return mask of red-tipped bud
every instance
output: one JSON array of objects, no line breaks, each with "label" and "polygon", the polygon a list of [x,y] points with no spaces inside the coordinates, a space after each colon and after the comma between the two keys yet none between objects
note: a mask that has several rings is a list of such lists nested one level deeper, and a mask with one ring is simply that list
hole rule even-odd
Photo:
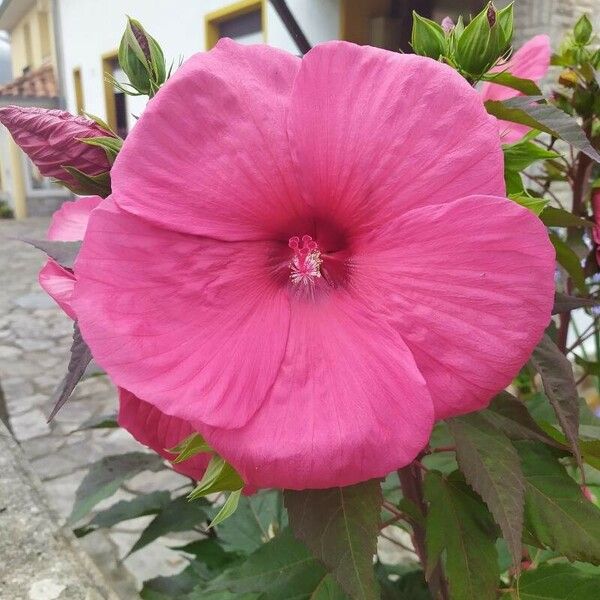
[{"label": "red-tipped bud", "polygon": [[77,189],[80,182],[63,167],[70,167],[90,177],[108,173],[111,165],[106,152],[102,147],[79,141],[88,138],[105,138],[112,135],[87,118],[73,115],[68,112],[31,107],[7,106],[0,109],[0,122],[7,127],[15,141],[29,157],[38,168],[41,174],[61,181],[73,189]]}]

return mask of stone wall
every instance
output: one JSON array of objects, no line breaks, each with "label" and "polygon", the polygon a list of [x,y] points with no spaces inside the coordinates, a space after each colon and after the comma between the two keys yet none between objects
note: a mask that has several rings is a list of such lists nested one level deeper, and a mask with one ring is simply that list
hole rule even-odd
[{"label": "stone wall", "polygon": [[546,33],[550,35],[554,48],[559,45],[567,31],[572,28],[574,24],[581,14],[586,13],[592,18],[596,30],[600,30],[600,0],[515,0],[515,22],[517,27],[515,31],[515,47],[519,47],[528,39],[540,33]]}]

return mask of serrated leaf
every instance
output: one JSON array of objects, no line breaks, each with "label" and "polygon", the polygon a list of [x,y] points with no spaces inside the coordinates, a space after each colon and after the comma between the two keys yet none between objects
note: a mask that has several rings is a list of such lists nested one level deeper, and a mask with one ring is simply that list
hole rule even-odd
[{"label": "serrated leaf", "polygon": [[531,442],[515,442],[521,461],[522,468],[526,483],[525,508],[525,529],[540,547],[553,549],[565,556],[571,561],[578,560],[600,565],[600,509],[584,498],[579,486],[568,474],[548,447]]},{"label": "serrated leaf", "polygon": [[552,314],[558,314],[571,311],[580,308],[591,308],[600,305],[600,300],[586,298],[582,298],[556,292]]},{"label": "serrated leaf", "polygon": [[68,521],[73,524],[89,513],[98,502],[114,494],[119,488],[123,482],[144,471],[157,471],[164,467],[161,457],[154,454],[138,452],[133,452],[111,456],[107,456],[92,464],[76,492],[74,506]]},{"label": "serrated leaf", "polygon": [[[239,595],[253,593],[260,593],[263,600],[344,600],[346,597],[321,562],[314,558],[308,549],[300,542],[296,540],[290,530],[285,530],[281,534],[260,547],[240,566],[229,569],[211,582],[201,593],[208,594],[213,592],[226,591]],[[206,596],[199,594],[190,600],[204,600]]]},{"label": "serrated leaf", "polygon": [[201,435],[197,433],[194,433],[183,440],[183,441],[173,448],[166,450],[170,453],[176,455],[172,462],[175,463],[180,463],[200,453],[212,452],[212,450]]},{"label": "serrated leaf", "polygon": [[171,499],[168,491],[159,491],[138,496],[130,500],[122,500],[113,505],[109,508],[98,513],[91,521],[88,525],[102,528],[107,528],[124,521],[154,514],[156,514],[167,505],[168,505]]},{"label": "serrated leaf", "polygon": [[81,247],[82,242],[78,241],[58,241],[40,240],[29,238],[21,238],[22,241],[46,253],[46,255],[54,260],[66,269],[72,269],[76,258]]},{"label": "serrated leaf", "polygon": [[541,214],[541,221],[548,227],[570,227],[587,228],[595,226],[592,222],[577,216],[568,211],[550,206],[547,206]]},{"label": "serrated leaf", "polygon": [[579,465],[582,469],[582,460],[578,445],[579,429],[579,398],[573,374],[571,363],[561,352],[549,336],[546,333],[534,350],[531,359],[532,364],[541,377],[545,392],[556,414],[559,423],[569,442],[569,446]]},{"label": "serrated leaf", "polygon": [[555,446],[555,442],[536,422],[529,413],[525,404],[507,392],[501,392],[494,399],[488,408],[478,413],[481,417],[487,421],[493,426],[501,430],[512,440],[529,440],[541,442]]},{"label": "serrated leaf", "polygon": [[198,576],[193,566],[189,564],[185,569],[176,575],[168,576],[161,576],[145,581],[142,589],[140,593],[141,600],[180,600],[195,589],[198,583]]},{"label": "serrated leaf", "polygon": [[469,491],[468,487],[452,474],[448,479],[431,470],[425,478],[425,497],[429,505],[427,520],[426,537],[429,574],[433,571],[444,550],[446,551],[445,567],[450,589],[451,600],[495,600],[497,584],[500,575],[498,566],[493,523],[485,505]]},{"label": "serrated leaf", "polygon": [[224,491],[236,491],[244,486],[244,482],[232,466],[219,456],[213,456],[202,478],[188,496],[189,500],[197,499],[212,493]]},{"label": "serrated leaf", "polygon": [[320,490],[284,491],[284,503],[287,509],[290,525],[297,538],[304,542],[317,558],[323,561],[339,584],[351,598],[362,600],[375,600],[379,596],[373,568],[373,557],[375,553],[379,527],[382,498],[380,483],[377,479],[346,487]]},{"label": "serrated leaf", "polygon": [[73,340],[70,351],[70,356],[66,374],[53,393],[50,400],[54,406],[48,418],[48,422],[50,422],[70,397],[76,386],[83,376],[88,365],[92,359],[91,351],[83,339],[76,321],[74,325]]},{"label": "serrated leaf", "polygon": [[287,516],[283,508],[283,502],[281,496],[281,492],[273,490],[264,490],[250,496],[241,496],[236,512],[226,521],[219,525],[218,534],[226,550],[248,554],[254,551],[270,539],[273,534],[277,533],[287,526]]},{"label": "serrated leaf", "polygon": [[552,565],[543,565],[533,570],[527,571],[522,574],[516,585],[516,589],[503,595],[501,600],[593,600],[597,595],[600,588],[600,574],[589,574],[571,565],[563,564],[556,564]]},{"label": "serrated leaf", "polygon": [[547,103],[542,96],[520,96],[503,101],[487,100],[485,104],[488,113],[499,119],[525,125],[550,134],[567,142],[597,162],[600,162],[600,156],[588,140],[584,132],[575,119],[556,107]]},{"label": "serrated leaf", "polygon": [[206,503],[202,501],[189,501],[185,495],[174,499],[161,509],[156,516],[144,530],[139,538],[129,552],[131,554],[137,551],[160,537],[173,532],[177,532],[186,531],[197,527],[207,520]]},{"label": "serrated leaf", "polygon": [[222,507],[214,518],[210,523],[209,528],[211,528],[221,523],[230,517],[236,510],[238,506],[240,497],[243,489],[239,489],[230,493]]},{"label": "serrated leaf", "polygon": [[398,575],[392,580],[388,577],[387,572],[382,569],[382,565],[378,565],[377,574],[382,591],[381,600],[396,600],[400,599],[413,600],[434,600],[425,581],[423,570],[414,570]]},{"label": "serrated leaf", "polygon": [[493,427],[478,413],[448,420],[449,426],[456,443],[456,452],[459,466],[472,488],[482,497],[501,529],[510,551],[515,567],[519,567],[522,555],[522,540],[525,482],[521,470],[519,456],[508,437]]},{"label": "serrated leaf", "polygon": [[587,288],[585,281],[585,274],[579,258],[575,252],[558,236],[552,232],[548,235],[555,249],[556,255],[556,259],[561,266],[565,269],[575,285],[581,291],[585,292]]}]

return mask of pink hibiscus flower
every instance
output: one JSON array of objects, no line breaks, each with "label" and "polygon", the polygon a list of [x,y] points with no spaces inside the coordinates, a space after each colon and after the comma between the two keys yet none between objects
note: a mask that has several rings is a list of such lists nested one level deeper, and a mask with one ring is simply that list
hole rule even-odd
[{"label": "pink hibiscus flower", "polygon": [[[175,456],[165,450],[174,446],[193,433],[191,425],[187,422],[171,417],[167,418],[157,409],[123,389],[119,389],[120,408],[119,413],[119,424],[128,430],[140,442],[148,446],[166,459],[172,460]],[[53,216],[47,235],[49,240],[60,241],[78,241],[83,240],[91,213],[103,199],[99,197],[83,197],[74,202],[66,202]],[[57,303],[68,316],[75,320],[76,315],[71,303],[76,278],[73,272],[63,267],[50,258],[39,273],[39,284]],[[200,479],[211,457],[206,454],[200,454],[182,463],[174,464],[175,470],[187,476]]]},{"label": "pink hibiscus flower", "polygon": [[[550,65],[551,53],[550,39],[548,35],[538,35],[526,42],[511,58],[508,62],[493,68],[494,73],[507,71],[518,78],[529,79],[539,84],[548,71]],[[484,101],[491,100],[500,101],[523,95],[516,90],[502,85],[486,82],[481,89],[481,94]],[[518,141],[531,129],[526,126],[505,121],[497,120],[503,143],[510,143]]]},{"label": "pink hibiscus flower", "polygon": [[[429,59],[340,42],[318,45],[302,59],[267,46],[243,46],[224,39],[210,52],[191,57],[150,102],[112,167],[113,195],[94,209],[75,268],[77,279],[72,302],[85,340],[114,381],[168,416],[187,422],[253,486],[302,489],[342,486],[381,476],[412,461],[428,442],[434,420],[480,409],[513,378],[530,354],[549,320],[553,297],[554,253],[542,223],[530,212],[505,198],[502,151],[495,121],[487,115],[478,93],[451,68]],[[123,424],[144,424],[144,410],[132,408]]]}]

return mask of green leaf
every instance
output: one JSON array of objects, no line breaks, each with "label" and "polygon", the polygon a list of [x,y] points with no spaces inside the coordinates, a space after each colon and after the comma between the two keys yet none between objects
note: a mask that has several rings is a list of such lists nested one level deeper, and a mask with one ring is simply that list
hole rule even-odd
[{"label": "green leaf", "polygon": [[578,444],[579,428],[579,398],[570,361],[563,355],[549,336],[546,334],[535,348],[530,361],[541,377],[545,392],[551,405],[554,410],[560,425],[568,440],[572,452],[582,469],[582,460]]},{"label": "green leaf", "polygon": [[544,199],[526,195],[516,194],[510,194],[509,198],[514,201],[518,204],[528,209],[536,215],[540,216],[546,208],[548,204],[548,201]]},{"label": "green leaf", "polygon": [[121,149],[124,141],[119,137],[105,136],[99,136],[101,137],[78,138],[78,140],[86,144],[102,148],[105,152],[110,164],[113,164],[116,157]]},{"label": "green leaf", "polygon": [[574,28],[574,39],[576,43],[583,46],[589,43],[592,36],[593,31],[593,27],[589,17],[584,13],[578,20]]},{"label": "green leaf", "polygon": [[579,356],[574,354],[575,363],[583,368],[586,374],[588,374],[596,376],[600,376],[600,362],[594,362],[586,360]]},{"label": "green leaf", "polygon": [[512,440],[528,440],[537,441],[552,445],[556,445],[553,439],[549,437],[545,431],[539,426],[529,413],[525,404],[507,392],[501,392],[494,399],[488,408],[478,413],[481,417],[487,421],[493,426],[504,432],[504,434]]},{"label": "green leaf", "polygon": [[114,428],[118,428],[117,415],[115,414],[108,415],[96,415],[86,420],[76,429],[70,433],[91,429]]},{"label": "green leaf", "polygon": [[92,464],[76,492],[73,510],[68,520],[71,523],[77,522],[88,513],[100,501],[114,494],[124,481],[146,470],[157,471],[163,468],[163,462],[161,457],[154,454],[138,452],[128,453],[105,457]]},{"label": "green leaf", "polygon": [[239,561],[240,555],[235,553],[228,552],[223,549],[218,538],[205,538],[188,543],[182,546],[171,547],[171,549],[187,554],[193,555],[195,563],[200,563],[204,564],[207,570],[208,577],[211,579],[215,572],[219,573],[229,566]]},{"label": "green leaf", "polygon": [[113,505],[109,508],[98,513],[89,523],[87,527],[98,528],[106,528],[111,527],[120,522],[140,517],[158,513],[171,501],[169,491],[158,491],[147,494],[138,496],[130,500],[122,500]]},{"label": "green leaf", "polygon": [[189,500],[193,500],[215,492],[228,491],[236,491],[244,486],[244,482],[234,468],[221,457],[215,455],[211,460],[202,478],[192,492],[188,496]]},{"label": "green leaf", "polygon": [[284,500],[292,530],[329,569],[334,577],[350,597],[361,600],[375,600],[378,596],[377,584],[374,576],[373,562],[379,530],[380,514],[382,502],[381,488],[378,479],[346,487],[320,490],[284,491]]},{"label": "green leaf", "polygon": [[600,300],[588,298],[582,298],[568,295],[556,292],[555,295],[555,299],[552,314],[558,314],[584,307],[585,308],[591,308],[600,305]]},{"label": "green leaf", "polygon": [[240,497],[243,489],[239,489],[230,493],[227,499],[218,513],[210,523],[209,527],[215,526],[221,523],[231,516],[236,510],[238,506]]},{"label": "green leaf", "polygon": [[549,206],[541,213],[541,219],[544,224],[549,227],[568,227],[589,228],[595,225],[591,222],[565,210]]},{"label": "green leaf", "polygon": [[472,488],[482,497],[501,529],[510,551],[516,568],[520,565],[522,554],[522,540],[525,482],[521,470],[519,456],[509,438],[493,427],[479,414],[473,414],[448,420],[448,422],[456,443],[456,450],[459,466]]},{"label": "green leaf", "polygon": [[378,564],[376,570],[382,591],[381,600],[396,600],[400,599],[413,600],[433,600],[424,577],[423,570],[412,570],[401,575],[391,572],[395,577],[390,579],[387,572],[392,570],[384,567],[384,565]]},{"label": "green leaf", "polygon": [[446,53],[446,45],[445,32],[439,24],[431,20],[421,16],[413,10],[413,23],[411,39],[411,46],[416,54],[428,57],[437,60]]},{"label": "green leaf", "polygon": [[425,478],[425,497],[429,505],[427,519],[426,538],[429,574],[433,571],[444,549],[446,553],[445,565],[452,600],[495,600],[497,584],[500,576],[495,545],[496,536],[491,518],[484,504],[470,492],[468,487],[453,474],[447,479],[436,472],[430,471]]},{"label": "green leaf", "polygon": [[600,154],[594,149],[576,120],[558,108],[546,102],[537,103],[544,98],[537,96],[520,96],[503,101],[487,100],[485,104],[488,113],[499,119],[529,126],[534,129],[538,129],[567,142],[597,162],[600,162]]},{"label": "green leaf", "polygon": [[199,433],[194,433],[183,440],[183,441],[173,448],[167,450],[168,452],[176,455],[175,459],[171,462],[176,463],[180,463],[200,453],[214,452]]},{"label": "green leaf", "polygon": [[587,288],[585,281],[585,275],[579,258],[575,252],[559,237],[555,234],[551,232],[549,236],[556,252],[556,258],[560,265],[565,269],[575,285],[581,291],[585,292]]},{"label": "green leaf", "polygon": [[532,164],[540,160],[551,159],[559,157],[557,152],[549,151],[537,144],[528,140],[524,140],[516,143],[503,145],[504,161],[504,168],[508,171],[515,171],[519,172],[525,169]]},{"label": "green leaf", "polygon": [[219,525],[218,534],[220,539],[227,550],[249,554],[257,549],[287,525],[285,511],[282,510],[282,503],[281,492],[273,490],[264,490],[250,496],[241,496],[237,510],[229,519]]},{"label": "green leaf", "polygon": [[177,574],[172,576],[160,576],[144,582],[140,595],[143,600],[181,600],[197,586],[198,582],[198,576],[193,566],[189,564],[184,570]]},{"label": "green leaf", "polygon": [[187,531],[198,527],[207,520],[206,503],[203,501],[196,501],[190,502],[185,495],[176,498],[163,507],[142,533],[140,537],[128,553],[131,554],[142,548],[162,536],[175,532]]},{"label": "green leaf", "polygon": [[543,565],[535,569],[523,573],[517,583],[516,588],[513,592],[508,592],[502,596],[502,600],[591,600],[595,598],[600,588],[600,574],[593,575],[584,572],[571,565],[563,564],[555,564],[551,565]]},{"label": "green leaf", "polygon": [[[228,591],[237,595],[260,592],[262,600],[344,600],[346,597],[323,566],[301,542],[297,541],[289,530],[285,530],[279,535],[260,547],[240,566],[229,569],[210,583],[202,593]],[[199,593],[190,600],[204,600],[205,596]]]},{"label": "green leaf", "polygon": [[527,79],[520,78],[507,71],[503,71],[498,73],[489,73],[483,78],[484,80],[516,90],[527,96],[538,96],[542,94],[541,90],[534,81]]},{"label": "green leaf", "polygon": [[107,172],[96,175],[88,175],[74,167],[63,165],[62,168],[68,172],[77,182],[75,185],[68,184],[63,181],[58,181],[63,185],[75,193],[81,195],[98,195],[105,199],[111,192],[111,186],[110,173]]},{"label": "green leaf", "polygon": [[514,442],[521,458],[521,463],[526,482],[525,511],[525,529],[540,547],[554,549],[572,561],[577,560],[600,564],[600,509],[585,499],[578,484],[568,475],[549,447],[531,442]]}]

